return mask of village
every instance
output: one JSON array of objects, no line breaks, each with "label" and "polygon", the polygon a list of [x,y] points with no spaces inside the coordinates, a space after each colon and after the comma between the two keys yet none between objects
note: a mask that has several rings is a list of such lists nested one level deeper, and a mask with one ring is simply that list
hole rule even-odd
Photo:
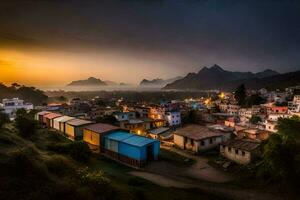
[{"label": "village", "polygon": [[144,167],[150,163],[160,159],[160,148],[171,150],[181,151],[187,154],[200,156],[211,151],[217,152],[225,159],[221,164],[223,169],[229,168],[231,163],[246,165],[263,155],[260,146],[263,141],[268,140],[269,136],[277,132],[276,128],[277,122],[280,118],[289,118],[295,115],[300,117],[300,95],[295,95],[299,88],[288,88],[284,91],[269,91],[263,88],[257,91],[245,91],[245,95],[262,99],[264,103],[255,103],[251,106],[239,105],[237,96],[233,93],[218,92],[218,96],[205,98],[201,97],[197,99],[190,98],[179,100],[172,100],[158,104],[150,104],[143,102],[128,102],[122,99],[113,100],[96,97],[92,99],[86,99],[74,98],[65,103],[51,102],[43,106],[35,106],[20,99],[3,99],[1,106],[3,110],[13,120],[18,109],[36,110],[35,118],[44,128],[56,130],[67,138],[73,141],[84,141],[94,153],[105,156],[122,164],[136,168]]}]

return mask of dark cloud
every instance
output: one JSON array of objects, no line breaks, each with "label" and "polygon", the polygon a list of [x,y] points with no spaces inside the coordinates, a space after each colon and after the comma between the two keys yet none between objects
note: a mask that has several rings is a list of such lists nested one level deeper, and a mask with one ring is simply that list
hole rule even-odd
[{"label": "dark cloud", "polygon": [[240,70],[252,70],[256,71],[262,68],[273,68],[280,71],[300,70],[300,64],[300,7],[299,1],[258,0],[246,1],[188,0],[184,1],[166,0],[114,0],[92,1],[14,1],[8,0],[0,6],[0,45],[8,45],[34,47],[76,49],[81,50],[85,48],[104,50],[134,55],[142,55],[148,59],[160,59],[160,55],[165,55],[165,62],[173,62],[167,59],[176,57],[191,66],[201,66],[216,63],[226,66],[231,69]]}]

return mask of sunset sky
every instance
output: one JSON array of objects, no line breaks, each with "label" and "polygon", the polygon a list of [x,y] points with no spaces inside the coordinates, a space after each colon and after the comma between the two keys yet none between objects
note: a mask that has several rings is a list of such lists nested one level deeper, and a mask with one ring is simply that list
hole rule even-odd
[{"label": "sunset sky", "polygon": [[137,83],[144,78],[169,78],[197,71],[204,66],[209,66],[216,63],[228,70],[247,71],[259,71],[269,68],[282,72],[300,70],[300,1],[242,1],[190,0],[114,0],[92,1],[67,1],[7,0],[0,3],[0,82],[8,83],[15,82],[23,84],[39,86],[54,85],[64,85],[73,80],[84,79],[92,76],[106,80],[110,80],[118,82]]}]

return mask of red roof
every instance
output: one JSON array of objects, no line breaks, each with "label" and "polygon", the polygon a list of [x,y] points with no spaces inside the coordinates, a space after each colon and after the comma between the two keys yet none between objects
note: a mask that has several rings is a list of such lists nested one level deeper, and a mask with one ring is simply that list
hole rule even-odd
[{"label": "red roof", "polygon": [[59,117],[63,116],[62,115],[55,113],[50,113],[44,116],[44,117],[48,119],[53,119]]},{"label": "red roof", "polygon": [[121,128],[119,127],[108,124],[102,123],[95,123],[97,124],[92,124],[85,127],[85,129],[98,133],[104,133],[115,130],[119,130]]}]

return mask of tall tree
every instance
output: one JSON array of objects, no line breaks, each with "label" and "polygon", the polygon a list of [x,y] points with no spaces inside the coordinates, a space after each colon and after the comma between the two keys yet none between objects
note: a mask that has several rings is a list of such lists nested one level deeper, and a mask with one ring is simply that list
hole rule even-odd
[{"label": "tall tree", "polygon": [[263,172],[264,178],[269,177],[269,179],[278,181],[282,181],[286,183],[298,184],[298,181],[300,177],[300,148],[299,139],[300,131],[299,133],[300,121],[300,117],[295,117],[291,118],[279,118],[277,127],[278,131],[278,134],[272,134],[266,144],[263,148],[263,166],[259,169]]},{"label": "tall tree", "polygon": [[9,122],[9,116],[5,113],[0,111],[0,127],[1,129],[3,125]]},{"label": "tall tree", "polygon": [[243,105],[244,105],[246,97],[246,90],[244,84],[241,84],[236,90],[234,96],[237,101],[238,101],[238,105],[242,106]]}]

